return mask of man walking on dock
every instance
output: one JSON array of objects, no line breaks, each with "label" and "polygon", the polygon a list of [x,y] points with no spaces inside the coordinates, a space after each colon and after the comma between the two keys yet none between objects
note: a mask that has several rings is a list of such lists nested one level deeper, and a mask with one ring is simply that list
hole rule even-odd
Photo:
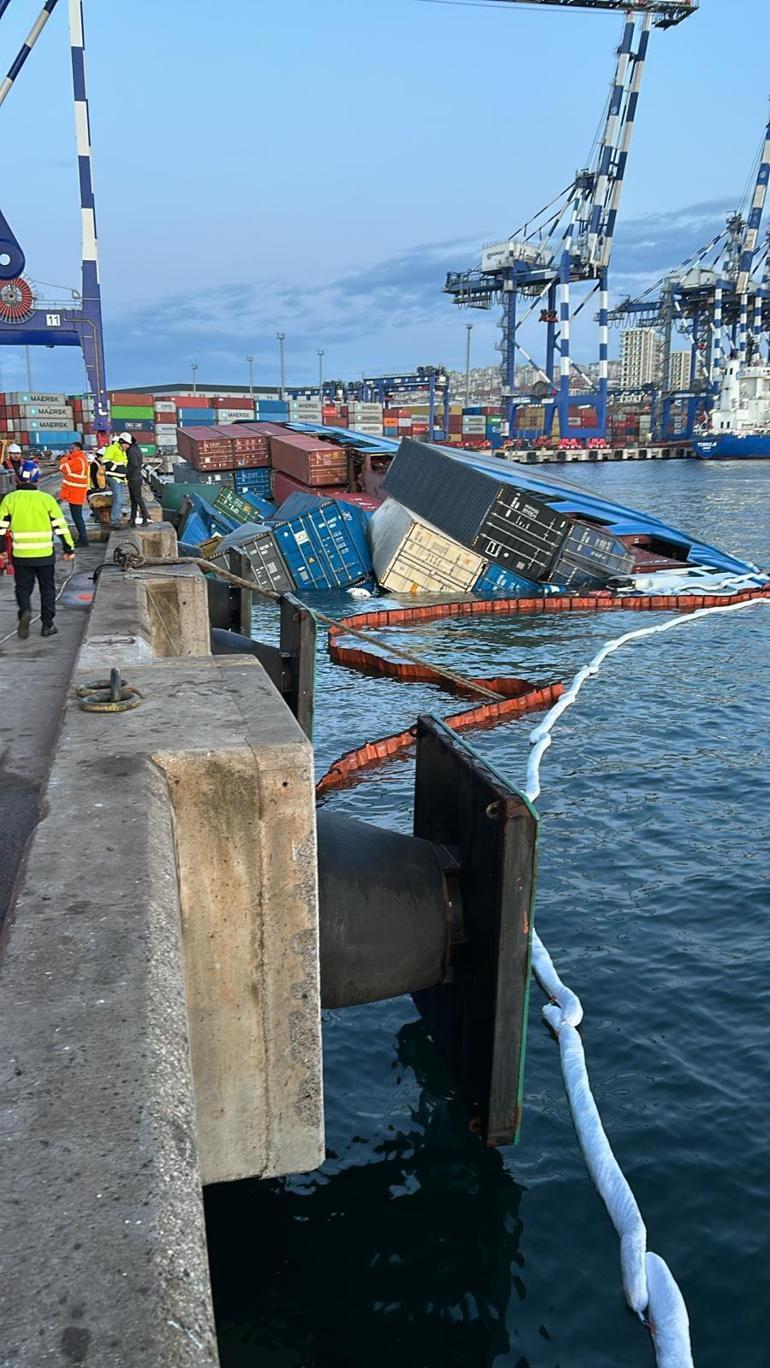
[{"label": "man walking on dock", "polygon": [[48,637],[58,633],[54,621],[56,604],[54,534],[60,536],[64,549],[64,559],[74,558],[74,545],[70,531],[61,509],[51,495],[39,489],[40,468],[32,461],[28,460],[22,464],[19,474],[19,488],[4,497],[0,503],[0,535],[10,532],[12,540],[12,555],[18,611],[18,637],[28,639],[31,619],[31,599],[36,581],[40,589],[41,602],[42,636]]},{"label": "man walking on dock", "polygon": [[59,467],[62,478],[62,485],[59,497],[61,501],[68,503],[72,520],[77,532],[76,547],[83,547],[89,544],[83,513],[83,508],[87,500],[89,481],[89,463],[83,448],[82,440],[76,439],[69,453],[60,461]]}]

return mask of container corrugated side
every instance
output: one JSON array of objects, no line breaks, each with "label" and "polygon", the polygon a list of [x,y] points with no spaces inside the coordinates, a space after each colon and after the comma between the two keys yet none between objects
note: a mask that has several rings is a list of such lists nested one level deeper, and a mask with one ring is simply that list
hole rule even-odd
[{"label": "container corrugated side", "polygon": [[374,570],[379,584],[392,592],[407,593],[426,592],[431,593],[464,592],[470,589],[478,579],[485,564],[481,557],[414,515],[391,498],[374,513],[370,523],[369,532]]},{"label": "container corrugated side", "polygon": [[473,586],[473,592],[483,596],[488,595],[503,594],[510,597],[525,596],[542,592],[541,586],[537,582],[514,573],[494,563],[489,563],[483,570],[481,575]]},{"label": "container corrugated side", "polygon": [[491,508],[502,489],[501,483],[490,475],[458,460],[431,445],[407,438],[403,440],[382,482],[384,492],[462,545],[471,546]]},{"label": "container corrugated side", "polygon": [[[296,585],[279,549],[273,531],[266,529],[258,534],[247,536],[233,545],[233,539],[229,539],[232,550],[237,550],[248,558],[254,583],[260,589],[278,593],[292,592]],[[229,550],[213,555],[212,562],[229,570],[231,566]]]},{"label": "container corrugated side", "polygon": [[[273,522],[276,541],[298,587],[309,589],[326,589],[347,587],[369,577],[373,571],[366,533],[367,515],[360,509],[330,501],[314,500],[315,506],[280,523]],[[289,499],[306,506],[309,502],[308,495],[294,494]]]}]

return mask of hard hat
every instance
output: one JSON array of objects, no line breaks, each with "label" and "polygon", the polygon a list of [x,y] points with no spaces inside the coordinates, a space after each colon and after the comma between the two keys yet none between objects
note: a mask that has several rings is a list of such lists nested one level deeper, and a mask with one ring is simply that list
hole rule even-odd
[{"label": "hard hat", "polygon": [[133,438],[131,434],[125,431],[120,433],[117,439],[119,443],[126,443],[130,445],[133,443]]},{"label": "hard hat", "polygon": [[15,443],[11,443],[8,447],[8,452],[15,454],[21,454],[21,447]]},{"label": "hard hat", "polygon": [[22,464],[19,473],[19,480],[25,484],[36,484],[40,477],[40,468],[34,460],[30,459],[26,459]]}]

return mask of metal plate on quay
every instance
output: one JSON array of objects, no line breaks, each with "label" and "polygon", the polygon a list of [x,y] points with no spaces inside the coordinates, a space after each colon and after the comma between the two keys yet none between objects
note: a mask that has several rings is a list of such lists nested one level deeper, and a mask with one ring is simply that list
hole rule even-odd
[{"label": "metal plate on quay", "polygon": [[414,835],[448,848],[456,859],[463,914],[463,940],[454,947],[450,978],[434,987],[412,994],[423,1021],[451,1071],[459,1091],[485,1144],[492,1146],[516,1142],[521,1120],[536,859],[537,818],[527,799],[480,759],[472,749],[439,721],[422,715],[417,722],[417,763],[415,783]]}]

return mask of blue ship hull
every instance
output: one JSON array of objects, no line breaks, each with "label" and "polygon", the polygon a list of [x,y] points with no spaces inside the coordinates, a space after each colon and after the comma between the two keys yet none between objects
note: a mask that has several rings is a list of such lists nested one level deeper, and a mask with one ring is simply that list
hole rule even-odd
[{"label": "blue ship hull", "polygon": [[770,459],[770,433],[762,434],[741,434],[725,433],[717,436],[696,440],[692,443],[695,455],[701,459]]}]

